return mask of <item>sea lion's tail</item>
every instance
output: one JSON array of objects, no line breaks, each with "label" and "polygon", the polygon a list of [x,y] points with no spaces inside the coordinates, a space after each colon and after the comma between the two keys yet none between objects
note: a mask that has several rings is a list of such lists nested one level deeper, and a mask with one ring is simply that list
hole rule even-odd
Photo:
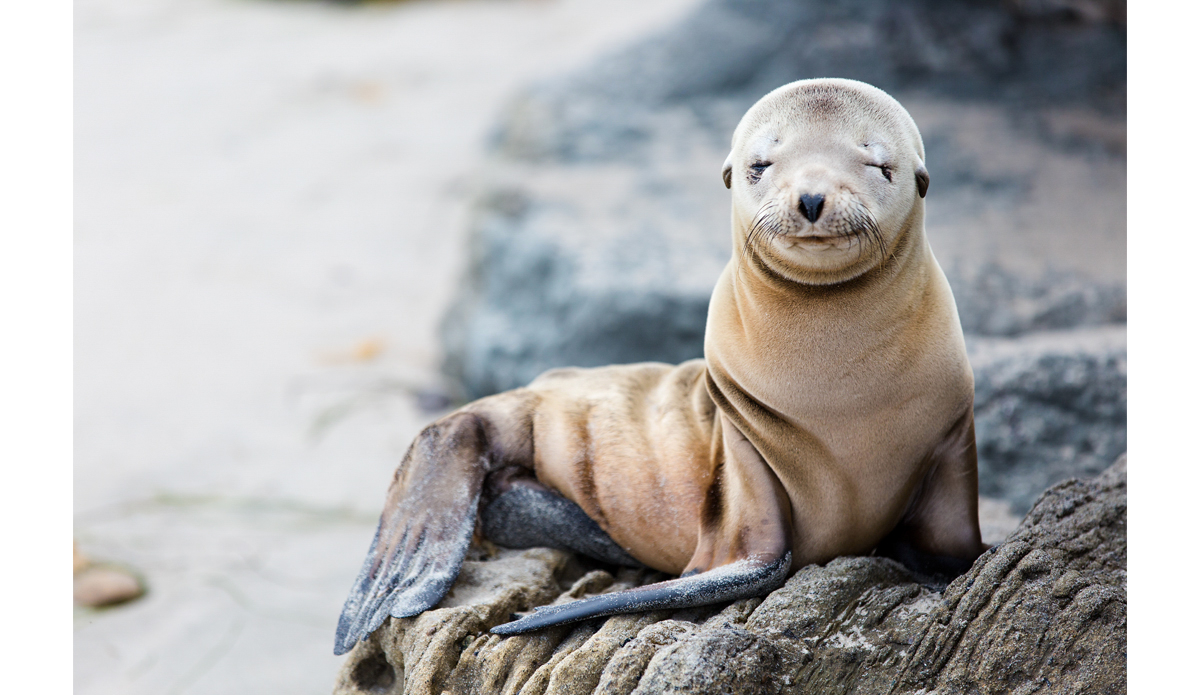
[{"label": "sea lion's tail", "polygon": [[473,534],[483,481],[488,471],[484,425],[480,416],[461,412],[449,416],[426,428],[415,440],[394,476],[375,537],[341,614],[337,628],[334,649],[336,656],[348,652],[355,644],[379,627],[389,615],[398,618],[414,616],[436,605],[455,582]]},{"label": "sea lion's tail", "polygon": [[492,628],[492,634],[513,635],[555,625],[575,622],[595,617],[649,610],[680,609],[763,595],[779,587],[786,581],[791,565],[791,552],[787,551],[782,557],[759,553],[742,560],[707,571],[632,589],[593,597],[565,604],[541,607],[520,619]]}]

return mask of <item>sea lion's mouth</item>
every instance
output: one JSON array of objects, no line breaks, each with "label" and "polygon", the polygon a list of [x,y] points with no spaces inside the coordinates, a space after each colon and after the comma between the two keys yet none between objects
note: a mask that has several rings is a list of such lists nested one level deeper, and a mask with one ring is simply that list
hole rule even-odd
[{"label": "sea lion's mouth", "polygon": [[845,245],[850,245],[856,242],[858,238],[870,230],[864,228],[847,231],[815,233],[811,231],[802,234],[791,232],[780,235],[793,243],[816,246]]},{"label": "sea lion's mouth", "polygon": [[822,218],[815,223],[798,215],[796,207],[774,198],[765,203],[758,211],[749,227],[745,241],[745,252],[757,241],[771,243],[803,253],[826,257],[831,254],[853,253],[856,249],[860,259],[865,254],[879,253],[881,259],[887,254],[882,234],[869,208],[856,200],[827,200]]},{"label": "sea lion's mouth", "polygon": [[809,242],[825,242],[852,238],[861,234],[867,230],[863,229],[858,229],[848,232],[826,233],[808,233],[804,234],[786,233],[783,235],[797,240]]}]

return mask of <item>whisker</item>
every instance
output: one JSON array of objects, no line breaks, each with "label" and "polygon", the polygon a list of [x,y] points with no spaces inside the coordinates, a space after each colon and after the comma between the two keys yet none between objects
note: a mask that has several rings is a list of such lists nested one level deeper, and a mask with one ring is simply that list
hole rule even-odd
[{"label": "whisker", "polygon": [[[879,262],[877,268],[885,265],[891,257],[885,238],[876,220],[868,208],[860,202],[851,198],[841,210],[825,223],[836,238],[848,241],[847,252],[856,247],[856,262],[860,262],[877,250]],[[741,252],[741,258],[748,258],[753,254],[762,255],[761,244],[781,235],[791,233],[794,226],[788,215],[779,213],[782,203],[778,196],[765,202],[756,212],[746,231]],[[741,262],[735,268],[735,282],[740,282]]]},{"label": "whisker", "polygon": [[[779,220],[775,212],[779,204],[778,200],[772,199],[764,203],[756,213],[747,232],[741,253],[743,258],[751,254],[755,243],[769,237],[780,235]],[[735,281],[740,279],[740,263],[738,266]]]}]

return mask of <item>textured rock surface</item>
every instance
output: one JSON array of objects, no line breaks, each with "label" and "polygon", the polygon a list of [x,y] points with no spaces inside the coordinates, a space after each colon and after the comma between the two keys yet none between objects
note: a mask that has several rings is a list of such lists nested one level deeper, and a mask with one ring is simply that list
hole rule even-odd
[{"label": "textured rock surface", "polygon": [[926,583],[889,559],[851,556],[804,568],[770,596],[700,609],[616,616],[509,638],[488,635],[486,629],[507,619],[510,612],[661,579],[647,572],[590,570],[569,554],[549,550],[497,551],[466,564],[453,593],[437,609],[411,619],[389,621],[348,656],[335,690],[340,695],[454,693],[913,693],[1124,693],[1126,636],[1126,532],[1125,457],[1092,481],[1068,480],[1048,489],[1012,535],[981,557],[968,573],[945,586]]}]

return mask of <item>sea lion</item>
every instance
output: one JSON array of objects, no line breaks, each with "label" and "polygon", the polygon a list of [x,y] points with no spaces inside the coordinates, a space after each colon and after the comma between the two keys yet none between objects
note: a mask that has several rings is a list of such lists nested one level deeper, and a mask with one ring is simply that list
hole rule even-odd
[{"label": "sea lion", "polygon": [[768,593],[800,567],[842,555],[885,552],[925,572],[960,573],[981,553],[973,413],[973,379],[952,294],[925,238],[923,201],[929,182],[920,133],[904,107],[878,88],[845,79],[795,81],[768,94],[750,109],[736,128],[722,175],[732,194],[733,253],[712,295],[705,335],[705,358],[675,366],[653,363],[547,372],[525,387],[475,401],[429,426],[416,438],[393,478],[378,530],[338,624],[335,653],[343,654],[390,616],[409,617],[434,606],[453,584],[477,525],[485,536],[509,546],[552,545],[620,564],[640,563],[680,578],[542,609],[491,631],[511,634],[586,618],[647,609],[690,607]]}]

